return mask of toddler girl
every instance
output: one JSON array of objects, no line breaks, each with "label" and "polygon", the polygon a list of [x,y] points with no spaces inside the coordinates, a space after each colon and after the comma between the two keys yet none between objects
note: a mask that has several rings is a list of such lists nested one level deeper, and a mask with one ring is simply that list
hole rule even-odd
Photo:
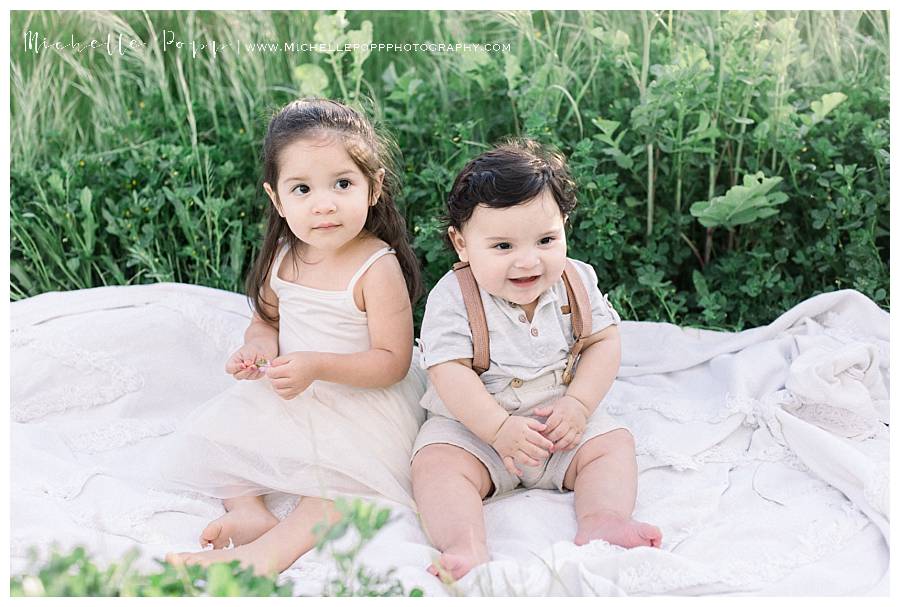
[{"label": "toddler girl", "polygon": [[456,179],[448,198],[448,236],[462,263],[467,261],[483,307],[489,347],[486,369],[473,369],[473,329],[456,272],[448,272],[429,293],[421,333],[422,363],[432,381],[420,404],[430,412],[414,444],[412,470],[414,495],[426,533],[441,552],[440,565],[455,580],[488,559],[482,500],[518,487],[574,490],[577,524],[576,545],[600,539],[626,547],[661,545],[660,529],[631,519],[636,497],[636,464],[632,434],[598,408],[616,376],[620,361],[619,316],[598,289],[593,267],[573,259],[569,283],[580,281],[587,295],[592,330],[584,339],[574,378],[568,383],[567,362],[575,340],[572,318],[575,314],[562,278],[567,262],[565,224],[576,203],[575,189],[561,156],[544,151],[532,141],[506,143],[470,161]]},{"label": "toddler girl", "polygon": [[[245,285],[255,310],[242,346],[228,359],[224,370],[242,382],[204,404],[181,425],[168,450],[162,473],[177,484],[223,500],[226,514],[208,524],[200,536],[200,544],[214,550],[166,555],[169,562],[200,563],[240,560],[260,574],[283,571],[315,544],[314,525],[340,519],[331,501],[338,496],[363,496],[413,506],[408,464],[413,441],[424,414],[416,404],[424,390],[424,378],[410,370],[413,336],[411,305],[421,289],[417,261],[407,241],[405,224],[394,203],[396,187],[387,144],[360,113],[335,101],[305,99],[290,103],[271,119],[263,145],[264,189],[271,201],[265,238]],[[277,491],[302,496],[294,510],[281,522],[267,510],[261,495]]]}]

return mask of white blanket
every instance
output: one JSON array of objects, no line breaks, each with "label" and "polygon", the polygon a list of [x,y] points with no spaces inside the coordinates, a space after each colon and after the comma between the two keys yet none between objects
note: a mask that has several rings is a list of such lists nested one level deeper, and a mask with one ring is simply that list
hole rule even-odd
[{"label": "white blanket", "polygon": [[[603,406],[635,429],[640,471],[636,518],[658,525],[664,533],[662,549],[624,549],[599,541],[580,547],[572,543],[576,528],[572,495],[540,490],[520,491],[486,503],[486,519],[492,560],[449,588],[424,571],[434,555],[413,512],[397,506],[391,522],[362,553],[363,564],[380,572],[392,568],[407,589],[417,585],[428,595],[656,595],[763,594],[843,595],[888,593],[889,533],[888,470],[889,315],[855,290],[818,295],[789,310],[770,325],[733,334],[687,329],[664,323],[624,322],[622,369]],[[166,492],[140,480],[153,447],[192,409],[233,382],[223,371],[223,359],[240,343],[250,312],[242,295],[179,283],[49,293],[11,304],[11,573],[28,566],[28,548],[86,546],[101,564],[116,561],[132,546],[140,549],[139,567],[152,571],[167,550],[195,550],[200,529],[224,510],[217,500]],[[294,581],[296,594],[318,594],[335,567],[328,554],[312,553],[300,558],[282,577]],[[272,495],[266,501],[280,518],[294,505],[292,496]]]}]

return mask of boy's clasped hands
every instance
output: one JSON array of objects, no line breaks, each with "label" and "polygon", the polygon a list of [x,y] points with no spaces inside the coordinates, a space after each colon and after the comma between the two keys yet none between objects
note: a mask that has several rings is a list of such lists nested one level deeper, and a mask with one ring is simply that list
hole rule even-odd
[{"label": "boy's clasped hands", "polygon": [[499,428],[490,444],[500,455],[507,470],[517,476],[523,476],[523,471],[516,465],[537,466],[553,453],[570,450],[577,447],[590,414],[585,405],[573,396],[563,395],[553,403],[535,408],[533,412],[535,416],[545,417],[546,421],[542,423],[533,417],[509,415]]},{"label": "boy's clasped hands", "polygon": [[275,356],[264,348],[251,342],[246,343],[233,354],[226,363],[225,371],[237,380],[257,380],[265,377],[269,379],[275,392],[284,400],[293,399],[307,389],[317,378],[317,369],[318,357],[315,352],[295,352],[280,356]]}]

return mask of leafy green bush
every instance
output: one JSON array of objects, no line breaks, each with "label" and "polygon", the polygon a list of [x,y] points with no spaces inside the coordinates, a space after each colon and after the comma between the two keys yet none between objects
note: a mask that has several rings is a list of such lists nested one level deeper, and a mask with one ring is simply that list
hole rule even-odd
[{"label": "leafy green bush", "polygon": [[[439,219],[453,177],[466,161],[505,136],[528,136],[558,147],[568,156],[579,191],[579,207],[571,219],[571,254],[594,265],[615,306],[630,320],[658,320],[732,330],[763,324],[803,299],[830,290],[854,287],[888,309],[889,105],[887,12],[868,11],[394,12],[245,13],[238,21],[215,13],[13,13],[12,30],[41,27],[82,39],[98,25],[146,40],[165,27],[179,39],[315,41],[348,42],[496,42],[510,45],[501,52],[415,52],[257,53],[187,56],[156,50],[115,60],[98,54],[76,58],[12,49],[11,292],[14,300],[50,290],[174,280],[237,291],[258,244],[265,199],[259,185],[258,150],[269,112],[300,94],[318,93],[358,104],[394,135],[403,154],[404,189],[400,200],[429,288],[449,267],[453,254],[445,247]],[[733,221],[725,207],[748,204],[756,210]],[[749,178],[768,192],[741,200]]]}]

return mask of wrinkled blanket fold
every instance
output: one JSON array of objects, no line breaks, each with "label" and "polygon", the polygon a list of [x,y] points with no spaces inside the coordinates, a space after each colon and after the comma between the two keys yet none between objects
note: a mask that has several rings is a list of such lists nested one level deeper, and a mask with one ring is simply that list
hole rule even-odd
[{"label": "wrinkled blanket fold", "polygon": [[[659,526],[664,534],[662,549],[624,549],[599,541],[576,547],[573,495],[551,491],[519,491],[486,502],[485,514],[492,560],[449,587],[424,572],[437,551],[430,547],[413,510],[396,505],[390,524],[362,551],[361,564],[397,577],[407,589],[417,585],[428,595],[701,595],[720,594],[885,595],[888,591],[889,535],[889,315],[858,292],[845,290],[815,296],[786,311],[769,325],[735,333],[682,328],[665,323],[625,322],[621,325],[623,353],[621,372],[601,406],[634,429],[640,475],[635,517]],[[224,358],[239,345],[250,314],[245,296],[201,287],[168,283],[45,294],[11,304],[11,572],[28,568],[28,549],[84,545],[102,563],[118,560],[132,546],[141,550],[138,565],[152,571],[166,551],[195,549],[202,525],[223,512],[220,501],[153,486],[150,454],[192,409],[229,386],[233,380],[222,372]],[[336,569],[328,552],[304,555],[281,577],[294,581],[296,594],[318,594]],[[297,497],[275,493],[265,500],[278,517],[287,515]]]}]

